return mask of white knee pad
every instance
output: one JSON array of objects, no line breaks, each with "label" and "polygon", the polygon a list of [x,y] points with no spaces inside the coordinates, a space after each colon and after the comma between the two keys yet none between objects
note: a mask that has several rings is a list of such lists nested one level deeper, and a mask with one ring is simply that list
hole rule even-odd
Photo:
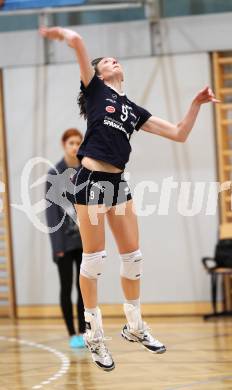
[{"label": "white knee pad", "polygon": [[84,253],[83,251],[82,257],[82,261],[80,270],[80,274],[90,279],[98,279],[99,277],[102,273],[103,267],[106,257],[106,251],[104,250],[102,251],[91,253]]},{"label": "white knee pad", "polygon": [[130,253],[121,254],[120,256],[121,260],[120,275],[128,279],[135,280],[139,279],[141,277],[142,271],[142,261],[143,261],[141,252],[139,249],[135,251]]}]

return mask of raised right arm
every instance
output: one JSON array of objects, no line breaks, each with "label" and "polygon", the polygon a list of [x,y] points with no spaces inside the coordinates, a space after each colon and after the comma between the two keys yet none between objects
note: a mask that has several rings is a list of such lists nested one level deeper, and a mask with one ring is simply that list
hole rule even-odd
[{"label": "raised right arm", "polygon": [[53,40],[65,40],[68,45],[75,50],[75,51],[80,68],[80,76],[83,83],[86,88],[89,83],[94,75],[94,69],[91,63],[83,38],[79,34],[72,30],[60,27],[50,27],[52,28],[45,27],[41,27],[39,30],[41,35],[46,38]]}]

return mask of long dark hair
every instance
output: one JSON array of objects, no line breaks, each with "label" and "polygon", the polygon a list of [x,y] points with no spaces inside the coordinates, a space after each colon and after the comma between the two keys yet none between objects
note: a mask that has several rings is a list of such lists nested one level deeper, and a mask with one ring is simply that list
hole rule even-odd
[{"label": "long dark hair", "polygon": [[[86,102],[86,100],[82,91],[81,91],[78,96],[77,100],[80,110],[80,116],[83,116],[85,120],[86,118],[87,120]],[[94,67],[95,73],[96,74],[98,75],[99,73],[97,65],[104,57],[98,57],[91,61],[92,66]]]}]

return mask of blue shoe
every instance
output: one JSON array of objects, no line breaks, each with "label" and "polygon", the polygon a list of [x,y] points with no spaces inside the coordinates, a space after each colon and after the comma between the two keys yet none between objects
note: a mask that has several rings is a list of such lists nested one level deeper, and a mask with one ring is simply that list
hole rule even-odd
[{"label": "blue shoe", "polygon": [[74,335],[70,338],[69,343],[70,347],[73,348],[83,348],[85,347],[85,343],[82,335]]}]

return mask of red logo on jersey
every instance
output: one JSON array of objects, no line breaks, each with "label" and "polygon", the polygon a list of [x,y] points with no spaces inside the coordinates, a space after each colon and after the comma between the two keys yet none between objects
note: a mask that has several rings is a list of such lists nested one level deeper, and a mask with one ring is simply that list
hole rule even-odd
[{"label": "red logo on jersey", "polygon": [[112,106],[106,106],[106,108],[105,108],[107,112],[112,113],[116,112],[115,111],[115,108]]}]

